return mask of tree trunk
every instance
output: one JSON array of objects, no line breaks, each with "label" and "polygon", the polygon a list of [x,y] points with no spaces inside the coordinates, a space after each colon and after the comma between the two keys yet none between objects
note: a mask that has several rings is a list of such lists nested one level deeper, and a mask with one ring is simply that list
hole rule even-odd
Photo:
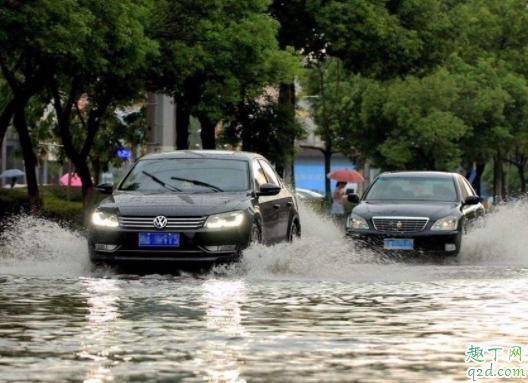
[{"label": "tree trunk", "polygon": [[331,170],[331,162],[332,152],[329,150],[325,150],[324,152],[323,150],[324,157],[324,161],[325,175],[324,173],[325,181],[325,193],[328,204],[332,200],[331,195],[332,197],[331,186],[331,182],[327,175]]},{"label": "tree trunk", "polygon": [[94,183],[95,185],[99,185],[100,184],[101,166],[101,162],[99,157],[97,157],[92,160],[92,166],[94,175],[93,180],[94,178]]},{"label": "tree trunk", "polygon": [[95,190],[91,176],[90,170],[87,162],[78,157],[74,163],[76,171],[82,182],[82,196],[83,204],[84,220],[86,226],[89,223],[94,204]]},{"label": "tree trunk", "polygon": [[285,182],[289,185],[295,186],[294,171],[294,159],[295,139],[294,135],[295,113],[295,106],[296,102],[295,97],[295,84],[293,83],[281,83],[279,87],[279,107],[284,109],[286,117],[285,123],[291,126],[292,137],[290,137],[287,143],[283,147],[285,160],[283,166],[283,173],[282,175]]},{"label": "tree trunk", "polygon": [[503,167],[502,156],[500,150],[495,157],[494,160],[494,197],[497,202],[502,202],[503,196]]},{"label": "tree trunk", "polygon": [[482,178],[486,165],[486,163],[477,163],[476,166],[476,175],[472,185],[475,190],[475,191],[478,196],[481,196],[481,191],[482,193],[481,186],[481,182]]},{"label": "tree trunk", "polygon": [[37,162],[37,158],[34,152],[32,143],[25,117],[25,107],[28,102],[22,102],[16,106],[14,116],[14,125],[18,134],[23,156],[27,183],[30,214],[38,214],[40,211],[40,198],[36,170]]},{"label": "tree trunk", "polygon": [[6,105],[0,116],[0,147],[2,147],[3,141],[5,137],[7,130],[11,123],[11,121],[13,117],[15,109],[15,100],[13,99]]},{"label": "tree trunk", "polygon": [[248,152],[252,151],[252,138],[247,109],[244,98],[239,104],[237,112],[238,114],[238,120],[242,127],[242,150]]},{"label": "tree trunk", "polygon": [[527,190],[527,182],[525,172],[525,164],[518,164],[517,167],[520,179],[521,185],[521,192],[523,195],[524,196],[526,194]]},{"label": "tree trunk", "polygon": [[216,133],[215,131],[217,123],[205,116],[200,116],[201,132],[200,134],[202,142],[202,149],[209,149],[213,150],[216,149]]},{"label": "tree trunk", "polygon": [[191,111],[181,103],[177,103],[176,112],[176,145],[178,150],[187,150],[189,147],[189,133],[190,119]]}]

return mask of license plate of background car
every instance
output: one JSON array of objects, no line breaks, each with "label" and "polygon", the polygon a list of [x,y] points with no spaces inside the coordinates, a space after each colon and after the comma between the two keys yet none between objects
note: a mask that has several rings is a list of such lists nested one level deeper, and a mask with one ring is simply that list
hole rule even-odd
[{"label": "license plate of background car", "polygon": [[384,242],[384,249],[391,250],[413,250],[414,248],[414,240],[412,239],[385,239]]},{"label": "license plate of background car", "polygon": [[139,247],[180,247],[180,233],[139,233]]}]

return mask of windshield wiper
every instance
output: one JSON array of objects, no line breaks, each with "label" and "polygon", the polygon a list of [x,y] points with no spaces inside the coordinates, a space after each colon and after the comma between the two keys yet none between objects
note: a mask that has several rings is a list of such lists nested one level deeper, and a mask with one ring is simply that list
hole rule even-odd
[{"label": "windshield wiper", "polygon": [[200,181],[196,180],[182,178],[176,177],[171,177],[171,179],[179,181],[188,182],[198,186],[202,186],[207,187],[215,191],[216,192],[223,192],[224,190],[214,185]]},{"label": "windshield wiper", "polygon": [[163,181],[151,174],[145,171],[142,171],[142,173],[149,177],[155,182],[167,189],[178,192],[182,192],[182,190],[175,187],[171,185],[167,184]]}]

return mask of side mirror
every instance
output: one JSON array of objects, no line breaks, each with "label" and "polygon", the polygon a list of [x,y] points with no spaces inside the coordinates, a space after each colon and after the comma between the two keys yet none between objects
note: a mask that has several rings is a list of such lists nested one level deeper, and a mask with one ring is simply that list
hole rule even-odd
[{"label": "side mirror", "polygon": [[98,185],[96,188],[97,191],[103,194],[112,194],[113,190],[113,184],[109,183],[105,183]]},{"label": "side mirror", "polygon": [[464,204],[467,205],[476,205],[480,203],[480,198],[477,196],[468,196],[465,201]]},{"label": "side mirror", "polygon": [[352,193],[354,194],[348,194],[347,198],[349,202],[355,204],[359,204],[360,202],[360,196],[358,194]]},{"label": "side mirror", "polygon": [[281,192],[281,188],[278,186],[273,184],[267,183],[260,186],[260,191],[256,194],[259,196],[272,196],[277,195]]}]

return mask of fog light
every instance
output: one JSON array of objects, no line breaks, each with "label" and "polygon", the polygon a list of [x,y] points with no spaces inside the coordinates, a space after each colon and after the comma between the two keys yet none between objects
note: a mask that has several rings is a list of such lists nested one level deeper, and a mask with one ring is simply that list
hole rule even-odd
[{"label": "fog light", "polygon": [[455,244],[445,244],[445,251],[456,251],[456,249],[457,249]]},{"label": "fog light", "polygon": [[113,251],[117,249],[118,245],[99,244],[98,244],[95,244],[95,250],[98,251]]}]

